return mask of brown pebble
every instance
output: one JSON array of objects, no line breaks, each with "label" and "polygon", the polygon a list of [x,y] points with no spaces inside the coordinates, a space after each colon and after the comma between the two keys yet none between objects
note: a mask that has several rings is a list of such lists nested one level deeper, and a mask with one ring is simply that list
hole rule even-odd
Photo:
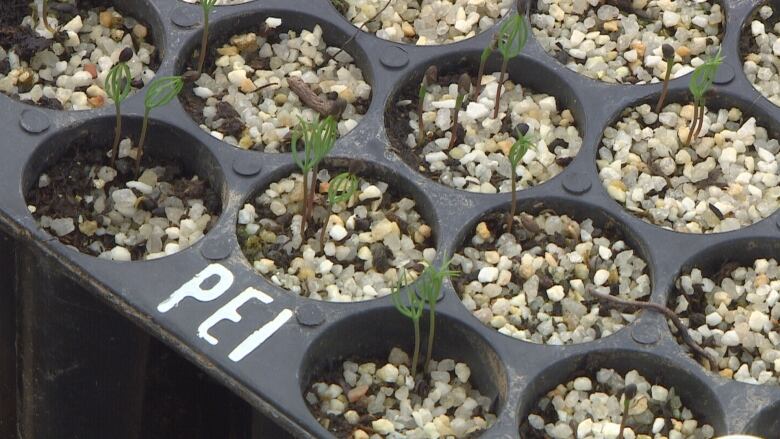
[{"label": "brown pebble", "polygon": [[96,108],[100,108],[105,104],[105,100],[103,96],[99,95],[98,95],[88,99],[88,101],[92,107]]},{"label": "brown pebble", "polygon": [[133,31],[133,35],[140,39],[145,39],[148,34],[148,31],[146,27],[140,24],[136,24],[133,28],[132,33]]},{"label": "brown pebble", "polygon": [[354,403],[358,401],[363,398],[369,389],[369,385],[363,385],[355,387],[348,392],[347,397],[350,403]]},{"label": "brown pebble", "polygon": [[676,50],[677,55],[684,58],[689,56],[691,51],[688,47],[684,46],[679,46]]},{"label": "brown pebble", "polygon": [[96,65],[94,64],[89,63],[84,66],[84,71],[89,72],[93,79],[97,78],[98,74]]},{"label": "brown pebble", "polygon": [[112,24],[112,13],[109,11],[102,11],[99,15],[99,19],[100,25],[106,28],[110,28]]}]

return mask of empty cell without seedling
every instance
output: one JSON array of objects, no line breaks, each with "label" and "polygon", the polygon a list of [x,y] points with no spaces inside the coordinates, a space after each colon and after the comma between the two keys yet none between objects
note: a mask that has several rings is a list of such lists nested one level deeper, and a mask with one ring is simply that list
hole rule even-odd
[{"label": "empty cell without seedling", "polygon": [[740,42],[741,54],[744,62],[743,66],[744,72],[755,88],[775,105],[780,106],[780,69],[777,61],[780,56],[780,6],[775,2],[768,1],[758,7],[752,16],[750,24],[744,27]]}]

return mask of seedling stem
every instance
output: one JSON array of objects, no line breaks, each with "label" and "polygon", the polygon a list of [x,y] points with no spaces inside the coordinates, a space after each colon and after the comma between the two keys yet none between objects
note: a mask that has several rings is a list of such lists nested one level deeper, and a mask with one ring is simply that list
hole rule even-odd
[{"label": "seedling stem", "polygon": [[150,85],[144,102],[145,108],[141,134],[139,140],[136,158],[135,171],[136,175],[140,174],[140,166],[144,151],[144,146],[147,134],[149,118],[151,111],[156,108],[166,105],[180,93],[184,86],[184,82],[182,76],[170,76],[157,79]]},{"label": "seedling stem", "polygon": [[513,224],[517,206],[517,197],[516,193],[517,185],[517,179],[516,168],[520,162],[532,145],[530,138],[528,134],[529,128],[527,124],[519,124],[515,130],[516,141],[511,148],[509,154],[508,158],[510,162],[511,170],[511,193],[512,197],[510,210],[506,220],[508,233],[512,233]]},{"label": "seedling stem", "polygon": [[201,6],[203,13],[203,17],[204,23],[198,65],[198,73],[202,73],[204,67],[206,56],[208,43],[210,19],[210,15],[216,4],[216,0],[201,0]]},{"label": "seedling stem", "polygon": [[667,43],[662,46],[662,52],[665,59],[667,63],[665,76],[663,85],[663,89],[658,102],[656,106],[655,113],[660,114],[666,97],[668,93],[668,88],[674,62],[675,52],[673,47]]},{"label": "seedling stem", "polygon": [[333,207],[338,203],[348,203],[356,193],[359,187],[359,178],[350,172],[344,172],[331,179],[328,189],[328,209],[324,224],[321,231],[320,240],[320,247],[324,249],[326,230],[329,224],[329,219],[333,211]]},{"label": "seedling stem", "polygon": [[500,106],[500,100],[503,83],[505,78],[509,60],[519,55],[526,45],[529,33],[529,29],[525,20],[525,8],[521,6],[522,1],[518,1],[517,6],[518,13],[506,21],[500,28],[497,46],[503,58],[496,94],[493,118],[498,118]]}]

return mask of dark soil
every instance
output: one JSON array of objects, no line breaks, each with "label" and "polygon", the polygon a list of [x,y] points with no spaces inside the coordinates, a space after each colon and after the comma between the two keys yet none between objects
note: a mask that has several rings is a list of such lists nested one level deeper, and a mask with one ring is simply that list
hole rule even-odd
[{"label": "dark soil", "polygon": [[[30,27],[21,25],[22,19],[31,12],[29,0],[5,0],[11,4],[0,7],[0,46],[8,51],[12,50],[24,61],[29,62],[34,55],[49,48],[56,41],[63,41],[67,39],[67,34],[63,32],[56,33],[53,39],[48,39],[38,36]],[[77,6],[67,3],[49,2],[50,16],[58,16],[60,23],[65,23],[71,19],[77,14],[85,18],[90,10],[103,11],[114,4],[105,0],[78,0]],[[59,100],[42,97],[37,103],[30,100],[24,100],[21,102],[55,110],[64,110]],[[151,54],[149,68],[156,71],[160,64],[159,53],[156,51]],[[58,57],[62,60],[69,60],[75,52],[75,47],[64,47],[64,53]],[[7,74],[10,69],[7,59],[0,62],[0,73]],[[40,77],[38,84],[45,85],[54,85],[56,81],[47,81]],[[138,84],[135,80],[131,85],[135,90],[143,88],[143,83]],[[138,42],[134,42],[134,52],[139,49]],[[148,24],[138,21],[145,25],[151,34],[152,29]],[[90,53],[86,53],[83,58],[89,59]],[[11,95],[14,99],[19,99],[19,95]]]},{"label": "dark soil", "polygon": [[[381,387],[390,386],[397,389],[396,384],[384,384],[380,386],[372,383],[364,397],[354,403],[348,402],[345,411],[354,410],[360,415],[359,422],[355,425],[348,423],[343,416],[326,413],[319,407],[306,403],[312,413],[321,425],[340,439],[352,439],[354,432],[359,429],[371,435],[375,433],[372,427],[372,422],[382,418],[382,416],[371,415],[368,411],[368,396],[378,394]],[[321,382],[338,385],[343,389],[345,394],[352,389],[343,378],[343,362],[348,360],[360,364],[371,362],[376,364],[378,369],[387,364],[387,359],[382,359],[358,357],[354,357],[347,359],[332,359],[323,367],[321,372],[312,378],[304,393],[311,391],[315,383]],[[428,373],[423,374],[418,366],[416,387],[412,393],[410,390],[410,400],[415,401],[424,399],[419,395],[427,395],[434,386]],[[481,431],[464,437],[470,439],[481,436]],[[479,416],[482,409],[481,405],[474,409],[474,415]],[[454,416],[456,408],[452,408],[445,413],[450,416]],[[425,379],[419,379],[420,375]]]},{"label": "dark soil", "polygon": [[[43,216],[54,218],[73,218],[77,228],[73,232],[58,238],[64,244],[75,247],[81,252],[87,254],[95,254],[88,247],[93,241],[100,241],[105,249],[110,249],[116,246],[113,235],[95,236],[88,237],[78,230],[78,218],[82,217],[86,221],[96,221],[101,225],[100,215],[95,214],[92,204],[87,204],[83,199],[96,191],[93,184],[94,173],[102,166],[110,166],[110,158],[106,157],[106,149],[93,147],[88,140],[82,139],[71,144],[65,155],[52,166],[45,170],[51,181],[47,187],[39,188],[36,182],[27,194],[26,200],[28,205],[37,206],[34,216],[38,221]],[[181,165],[171,160],[156,159],[147,155],[143,156],[141,174],[146,168],[163,166],[166,174],[157,181],[169,182],[173,187],[173,195],[185,202],[189,199],[202,199],[214,223],[221,210],[221,202],[219,196],[205,179],[193,180],[194,175],[183,169]],[[107,196],[113,188],[126,189],[125,184],[137,178],[134,171],[135,161],[127,158],[118,159],[115,168],[118,172],[116,178],[103,188]],[[158,200],[151,195],[143,197],[141,202],[144,210],[152,212],[154,217],[166,217],[164,208],[157,206]],[[145,243],[128,249],[134,261],[142,258],[146,251]]]},{"label": "dark soil", "polygon": [[[577,370],[565,383],[572,381],[580,377],[590,377],[594,389],[590,393],[600,392],[609,395],[622,396],[623,389],[618,389],[616,393],[608,386],[597,381],[596,372],[604,367],[601,359],[586,357],[581,363]],[[528,416],[534,414],[542,417],[547,423],[559,420],[552,402],[548,403],[544,409],[539,409],[537,400],[534,404],[532,412],[524,416],[521,420],[520,435],[521,439],[550,439],[543,431],[537,430],[528,423]],[[648,410],[655,414],[654,418],[662,417],[666,422],[660,434],[667,438],[673,426],[671,420],[673,416],[673,410],[671,406],[671,398],[663,403],[648,398]],[[633,416],[629,416],[625,425],[630,428],[637,434],[644,434],[653,438],[652,425],[638,426]],[[641,373],[648,382],[655,385],[664,385],[655,378]],[[577,431],[577,423],[573,419],[569,425],[573,431]]]},{"label": "dark soil", "polygon": [[[301,203],[296,206],[288,205],[286,214],[277,216],[272,212],[269,205],[263,205],[253,202],[261,229],[254,236],[247,233],[244,225],[238,227],[238,238],[242,251],[250,262],[264,258],[273,260],[278,268],[286,271],[294,259],[302,256],[302,248],[293,249],[288,241],[291,237],[284,234],[291,229],[294,216],[300,213]],[[317,193],[314,199],[313,215],[304,233],[304,244],[311,239],[319,239],[321,230],[327,220],[327,194]],[[383,211],[387,219],[397,223],[402,234],[414,236],[415,230],[395,214],[396,209],[395,204],[405,196],[390,186],[383,195],[379,210]],[[373,268],[378,272],[383,272],[390,268],[393,256],[392,251],[381,242],[375,242],[370,247],[373,258]],[[347,240],[354,234],[369,231],[373,220],[366,218],[356,220],[355,228],[342,242]],[[287,239],[270,243],[264,242],[260,236],[266,230],[278,235],[284,235]],[[358,171],[354,168],[349,170],[372,184],[378,182],[367,170]],[[433,246],[434,235],[432,235],[423,242],[415,246],[419,250]],[[361,205],[367,206],[370,216],[371,210],[370,206],[377,200],[373,199],[356,202],[350,211]],[[327,167],[331,178],[347,170]],[[411,263],[406,268],[422,272],[417,264]],[[362,263],[356,265],[356,271],[362,271]],[[351,264],[354,260],[341,261],[341,263]],[[326,235],[326,243],[332,239]],[[316,256],[323,254],[321,248]]]},{"label": "dark soil", "polygon": [[[410,125],[410,112],[417,113],[419,102],[419,95],[420,79],[416,78],[407,83],[397,96],[396,100],[388,106],[387,133],[390,140],[389,148],[399,156],[410,167],[425,176],[437,182],[441,176],[441,172],[430,170],[430,164],[424,159],[423,146],[412,148],[408,146],[406,140],[413,131]],[[461,74],[468,73],[472,80],[472,88],[476,83],[479,65],[474,65],[463,57],[459,62],[446,66],[444,71],[439,74],[437,82],[441,87],[447,87],[452,84],[457,84]],[[433,132],[429,124],[426,128],[425,140],[426,144],[438,138],[444,138],[446,133],[453,129],[442,131],[437,126]],[[511,116],[507,113],[499,132],[512,136],[515,127],[511,125]],[[459,169],[464,174],[468,174],[459,160],[448,158],[445,164],[451,169]],[[490,182],[493,186],[498,187],[505,178],[494,172]],[[555,161],[559,166],[565,167],[572,161],[574,157],[560,157]],[[557,139],[548,146],[551,151],[560,146],[565,146],[565,141]],[[459,124],[455,129],[459,139],[463,139],[463,127]],[[409,104],[405,106],[400,106],[396,103],[409,99]],[[464,99],[463,106],[468,105],[468,100]],[[493,72],[485,71],[486,75]]]},{"label": "dark soil", "polygon": [[[239,114],[230,103],[221,101],[227,92],[223,92],[212,97],[220,101],[217,107],[216,131],[224,135],[240,139],[247,128]],[[203,110],[206,105],[206,100],[199,97],[194,94],[195,83],[186,85],[180,96],[181,101],[187,113],[200,125],[205,124]],[[242,50],[238,53],[244,58],[246,64],[257,70],[270,70],[270,58],[264,58],[259,55],[258,49]],[[214,63],[218,56],[217,48],[229,44],[230,37],[219,46],[216,41],[210,41],[203,71],[213,74],[216,70]],[[275,29],[270,29],[263,24],[256,29],[243,31],[234,35],[250,32],[254,32],[260,36],[266,37],[269,43],[277,45],[281,40]],[[370,100],[358,98],[353,104],[358,114],[365,114],[368,110]],[[290,152],[291,135],[288,134],[279,147],[279,152]],[[186,70],[196,70],[198,49],[194,51]],[[265,148],[264,144],[256,143],[248,149],[263,152]],[[325,99],[335,99],[339,96],[333,97],[328,93],[319,93]],[[326,56],[326,61],[332,58]],[[261,99],[274,99],[270,97]]]}]

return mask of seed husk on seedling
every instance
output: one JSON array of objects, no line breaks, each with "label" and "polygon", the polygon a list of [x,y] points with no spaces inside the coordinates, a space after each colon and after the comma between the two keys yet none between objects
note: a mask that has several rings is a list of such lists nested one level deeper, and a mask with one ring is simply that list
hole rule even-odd
[{"label": "seed husk on seedling", "polygon": [[617,439],[624,439],[624,431],[629,413],[632,401],[636,396],[638,390],[636,384],[628,384],[623,391],[624,400],[623,405],[623,412],[621,417],[621,421],[619,429],[619,434]]},{"label": "seed husk on seedling", "polygon": [[210,15],[216,4],[217,0],[201,0],[200,4],[203,12],[203,31],[197,71],[198,73],[202,73],[205,62],[208,43],[210,19]]},{"label": "seed husk on seedling", "polygon": [[456,98],[456,104],[453,113],[453,121],[451,131],[451,135],[449,147],[451,149],[456,145],[458,138],[458,134],[459,114],[465,99],[467,98],[470,92],[471,84],[471,76],[464,72],[460,77],[458,83],[458,94]]},{"label": "seed husk on seedling", "polygon": [[144,101],[145,108],[142,128],[137,150],[135,170],[137,176],[140,172],[140,166],[144,150],[144,145],[147,134],[149,117],[152,110],[166,105],[174,99],[180,93],[184,86],[184,82],[182,76],[169,76],[157,79],[151,83]]},{"label": "seed husk on seedling", "polygon": [[[293,131],[291,141],[291,148],[294,161],[303,173],[303,198],[304,208],[302,217],[300,233],[303,237],[313,206],[313,199],[319,163],[327,156],[334,146],[338,133],[336,121],[331,115],[323,120],[316,118],[312,123],[299,118],[299,123]],[[298,153],[298,141],[303,141],[304,150],[303,157]],[[309,184],[309,172],[313,173],[311,188]]]},{"label": "seed husk on seedling", "polygon": [[672,71],[674,65],[675,57],[675,51],[673,47],[667,43],[662,46],[662,54],[666,62],[666,71],[663,84],[663,89],[656,106],[655,113],[659,114],[663,107],[664,102],[668,93],[668,89]]},{"label": "seed husk on seedling", "polygon": [[418,145],[420,146],[424,145],[425,139],[425,133],[423,117],[424,102],[428,92],[428,88],[438,81],[438,71],[437,67],[432,65],[426,70],[420,85],[418,96],[418,106],[417,110],[418,114],[419,136]]},{"label": "seed husk on seedling", "polygon": [[130,93],[132,88],[131,84],[132,80],[131,74],[127,62],[132,58],[133,52],[128,46],[120,52],[119,58],[119,62],[112,67],[106,77],[105,84],[105,89],[106,95],[114,101],[116,116],[115,136],[112,146],[111,166],[114,167],[118,156],[118,148],[121,138],[122,123],[121,110],[121,104],[127,97]]},{"label": "seed husk on seedling", "polygon": [[517,205],[517,197],[516,193],[517,183],[517,176],[516,169],[521,160],[532,146],[529,131],[529,125],[522,123],[515,128],[515,135],[517,139],[510,150],[508,158],[510,162],[511,170],[511,190],[512,198],[510,210],[507,217],[506,224],[508,233],[512,232]]},{"label": "seed husk on seedling", "polygon": [[41,18],[43,22],[45,28],[54,35],[56,34],[56,30],[52,27],[48,20],[49,7],[48,0],[43,0],[42,5],[41,14]]},{"label": "seed husk on seedling", "polygon": [[320,236],[320,247],[324,249],[326,230],[329,224],[329,219],[333,211],[334,206],[339,203],[348,203],[357,192],[359,185],[359,178],[350,172],[344,172],[331,179],[329,183],[327,197],[328,205],[327,212]]},{"label": "seed husk on seedling", "polygon": [[509,19],[500,27],[497,47],[502,56],[502,62],[499,80],[496,94],[493,118],[498,118],[502,88],[505,78],[509,60],[520,55],[524,48],[527,42],[529,34],[529,28],[526,22],[525,17],[527,8],[528,0],[518,0],[516,3],[517,14]]},{"label": "seed husk on seedling", "polygon": [[703,126],[706,109],[706,100],[705,96],[714,82],[718,69],[723,61],[720,48],[717,52],[714,56],[708,58],[703,64],[696,68],[692,75],[689,85],[689,89],[693,97],[694,105],[694,114],[692,124],[684,146],[689,146],[692,140],[698,136]]}]

